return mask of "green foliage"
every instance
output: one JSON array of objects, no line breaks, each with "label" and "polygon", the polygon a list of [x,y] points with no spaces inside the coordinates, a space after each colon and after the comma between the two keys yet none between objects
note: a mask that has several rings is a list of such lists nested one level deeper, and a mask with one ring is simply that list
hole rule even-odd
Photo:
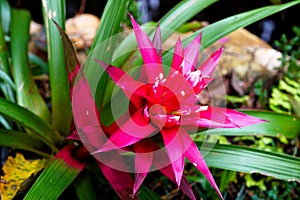
[{"label": "green foliage", "polygon": [[261,79],[257,80],[254,84],[254,92],[258,97],[258,101],[262,107],[263,109],[267,109],[268,107],[268,93],[269,91],[263,87],[266,87],[264,86],[267,81],[263,79]]},{"label": "green foliage", "polygon": [[249,95],[245,95],[240,97],[238,96],[236,96],[226,95],[226,100],[228,103],[235,104],[246,104],[249,100]]},{"label": "green foliage", "polygon": [[270,180],[270,179],[266,181],[267,190],[266,191],[262,191],[261,189],[256,187],[252,187],[254,192],[254,193],[251,197],[252,200],[259,200],[263,199],[276,200],[280,199],[281,200],[291,200],[299,198],[299,194],[300,192],[299,188],[299,184],[295,182],[285,182]]},{"label": "green foliage", "polygon": [[300,78],[300,68],[299,64],[300,54],[300,27],[294,26],[293,31],[295,35],[292,39],[288,39],[286,35],[284,34],[282,35],[280,40],[275,40],[275,44],[279,49],[282,53],[281,63],[281,67],[284,69],[287,68],[285,71],[286,76],[290,79],[295,80],[299,80]]},{"label": "green foliage", "polygon": [[[293,81],[286,77],[285,79],[279,81],[278,87],[273,88],[272,93],[272,97],[269,102],[270,104],[270,108],[274,111],[278,112],[279,113],[286,113],[290,114],[294,113],[298,115],[299,117],[300,113],[299,111],[300,101],[300,84],[294,81]],[[294,83],[295,84],[290,84],[290,83]]]},{"label": "green foliage", "polygon": [[279,81],[278,85],[273,88],[272,92],[272,96],[269,101],[270,105],[270,109],[276,112],[294,114],[300,116],[300,71],[300,61],[299,63],[300,55],[300,27],[293,27],[293,31],[295,35],[292,39],[288,39],[284,33],[280,40],[275,41],[275,45],[280,49],[282,53],[281,64],[281,71],[283,72],[280,77],[284,77]]},{"label": "green foliage", "polygon": [[[138,9],[140,5],[139,4],[141,3],[136,0],[130,0],[127,10],[136,20],[139,24],[142,24],[141,19],[141,15],[142,13],[138,10],[140,9]],[[132,28],[131,21],[130,22],[130,18],[127,14],[123,19],[123,22],[120,24],[123,24],[127,26],[128,27]]]}]

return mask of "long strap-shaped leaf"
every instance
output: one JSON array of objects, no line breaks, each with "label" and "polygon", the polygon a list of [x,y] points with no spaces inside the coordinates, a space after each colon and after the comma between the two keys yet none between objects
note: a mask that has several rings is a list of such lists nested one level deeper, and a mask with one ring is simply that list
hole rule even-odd
[{"label": "long strap-shaped leaf", "polygon": [[93,49],[97,46],[96,45],[105,40],[118,33],[119,33],[120,29],[120,24],[124,17],[126,13],[129,2],[128,0],[109,0],[106,5],[103,13],[101,17],[101,23],[98,29],[92,45],[92,49]]},{"label": "long strap-shaped leaf", "polygon": [[6,33],[8,33],[10,30],[11,14],[10,6],[7,0],[1,0],[0,3],[0,17],[1,23],[3,27],[3,31]]},{"label": "long strap-shaped leaf", "polygon": [[86,164],[85,162],[81,162],[77,160],[73,157],[72,152],[74,150],[74,146],[68,145],[61,150],[55,157],[51,163],[42,173],[31,188],[27,194],[24,199],[30,200],[33,199],[46,199],[44,200],[53,199],[57,199],[61,194],[74,180],[81,171],[82,171]]},{"label": "long strap-shaped leaf", "polygon": [[[0,43],[1,47],[0,50],[1,68],[6,74],[10,74],[9,64],[8,59],[8,51],[4,37],[5,37],[5,32],[3,26],[2,21],[5,21],[4,20],[1,15],[0,26]],[[5,20],[6,22],[10,22],[10,11],[9,6],[7,1],[1,1],[0,5],[1,9],[4,9],[4,7],[8,6],[8,11],[6,11],[6,14],[9,14]],[[1,14],[2,16],[2,12],[0,12]]]},{"label": "long strap-shaped leaf", "polygon": [[[108,0],[103,13],[101,17],[101,22],[97,31],[91,50],[89,54],[89,58],[97,58],[108,63],[110,61],[101,59],[100,58],[106,54],[112,53],[105,50],[109,47],[102,44],[100,49],[95,47],[112,36],[120,32],[120,26],[121,22],[126,14],[128,3],[129,5],[129,0]],[[85,69],[87,80],[94,80],[90,84],[91,91],[96,94],[97,106],[101,107],[103,100],[106,87],[107,78],[108,78],[107,74],[103,73],[105,71],[100,67],[99,67],[95,61],[90,59],[86,61],[85,65],[90,67]],[[98,83],[99,76],[102,80]],[[106,55],[106,59],[110,57],[109,55]]]},{"label": "long strap-shaped leaf", "polygon": [[[5,75],[9,77],[9,80],[12,80],[10,79],[11,75],[10,68],[9,55],[9,51],[6,44],[4,37],[5,37],[4,30],[3,31],[1,20],[0,21],[0,64],[1,62],[0,67],[1,72],[5,77]],[[13,90],[14,86],[13,88],[10,83],[6,81],[3,81],[3,85],[1,84],[0,86],[3,93],[6,99],[10,99],[9,100],[14,102],[15,100],[15,98]],[[3,79],[2,76],[1,79]]]},{"label": "long strap-shaped leaf", "polygon": [[198,133],[201,134],[218,134],[230,136],[247,135],[256,135],[258,134],[271,136],[275,137],[281,134],[288,138],[292,138],[297,137],[300,133],[300,118],[295,116],[267,111],[247,110],[240,110],[249,115],[267,120],[268,122],[263,123],[240,128],[224,129],[212,129]]},{"label": "long strap-shaped leaf", "polygon": [[20,149],[30,151],[40,155],[44,157],[50,157],[50,155],[42,151],[43,148],[45,148],[45,145],[41,141],[34,137],[25,133],[21,132],[14,131],[12,130],[0,129],[0,146],[4,146],[7,147]]},{"label": "long strap-shaped leaf", "polygon": [[50,147],[51,147],[53,151],[58,151],[54,144],[62,141],[62,139],[58,134],[58,133],[52,130],[48,123],[47,123],[41,118],[30,111],[9,101],[2,98],[0,98],[0,114],[9,119],[32,131],[32,134],[39,138],[42,141]]},{"label": "long strap-shaped leaf", "polygon": [[70,125],[72,116],[71,111],[70,96],[68,80],[65,63],[64,56],[64,50],[63,48],[60,34],[56,27],[52,21],[52,20],[56,21],[64,30],[65,24],[65,0],[42,0],[42,6],[43,10],[44,22],[46,30],[47,38],[48,59],[49,65],[49,70],[51,90],[52,116],[52,123],[54,128],[58,130],[61,134],[65,136],[69,134]]},{"label": "long strap-shaped leaf", "polygon": [[209,166],[228,170],[249,173],[259,173],[268,176],[272,176],[278,179],[286,180],[291,181],[300,181],[300,158],[284,154],[266,151],[245,147],[234,145],[222,145],[218,144],[213,147],[215,148],[206,148],[206,146],[212,146],[210,145],[205,145],[201,146],[203,143],[196,142],[200,149],[203,154],[210,153],[204,158]]},{"label": "long strap-shaped leaf", "polygon": [[11,51],[13,71],[13,75],[16,87],[17,100],[18,104],[30,110],[41,117],[47,122],[50,123],[50,113],[47,106],[45,102],[39,93],[37,86],[34,81],[29,67],[28,58],[29,27],[30,21],[31,19],[29,11],[17,9],[12,9],[11,37]]},{"label": "long strap-shaped leaf", "polygon": [[[288,8],[300,3],[300,1],[294,1],[280,5],[268,6],[260,8],[232,16],[229,17],[214,23],[195,32],[189,37],[184,40],[183,44],[186,45],[194,38],[202,32],[203,33],[202,44],[201,44],[204,49],[228,34],[240,28],[244,27],[273,14],[281,11]],[[164,55],[163,59],[163,63],[170,66],[172,58],[172,54],[169,52]]]},{"label": "long strap-shaped leaf", "polygon": [[92,180],[92,174],[87,171],[81,171],[83,172],[79,174],[73,183],[77,196],[78,200],[97,200],[97,194],[95,190],[93,178]]}]

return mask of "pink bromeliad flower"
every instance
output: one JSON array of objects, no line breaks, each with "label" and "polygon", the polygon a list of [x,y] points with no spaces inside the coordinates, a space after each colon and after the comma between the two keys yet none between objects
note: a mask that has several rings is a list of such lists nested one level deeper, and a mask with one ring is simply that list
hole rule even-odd
[{"label": "pink bromeliad flower", "polygon": [[[184,159],[187,158],[204,175],[222,199],[222,196],[206,163],[196,145],[193,141],[188,132],[200,128],[232,128],[241,127],[264,122],[264,120],[249,116],[234,110],[210,106],[203,106],[199,105],[197,96],[207,85],[213,78],[211,77],[216,68],[218,61],[223,49],[222,48],[213,53],[201,66],[197,68],[198,55],[200,48],[201,34],[196,37],[187,47],[183,48],[180,38],[178,39],[174,48],[174,52],[172,64],[168,73],[165,73],[162,64],[162,46],[160,34],[160,29],[158,26],[152,42],[131,15],[132,23],[139,50],[144,61],[139,80],[133,79],[129,74],[118,68],[98,60],[97,61],[106,71],[109,75],[122,90],[130,101],[128,112],[130,117],[124,120],[124,117],[109,128],[109,138],[100,148],[93,152],[93,154],[100,154],[104,152],[113,151],[120,149],[126,149],[137,153],[135,160],[135,166],[136,172],[133,190],[133,195],[137,192],[152,165],[157,166],[158,162],[152,153],[158,149],[164,148],[169,161],[169,165],[160,170],[175,182],[191,199],[195,199],[191,189],[187,184],[187,180],[183,177],[184,163]],[[151,139],[157,134],[161,134],[162,142],[159,144]]]}]

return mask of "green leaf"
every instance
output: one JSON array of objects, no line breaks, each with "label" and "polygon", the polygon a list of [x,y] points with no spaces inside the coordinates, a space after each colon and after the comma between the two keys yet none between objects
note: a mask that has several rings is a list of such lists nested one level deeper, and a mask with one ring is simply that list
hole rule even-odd
[{"label": "green leaf", "polygon": [[30,111],[9,101],[2,98],[0,98],[0,114],[9,119],[32,131],[32,133],[31,134],[43,141],[46,144],[54,151],[58,151],[54,144],[60,143],[62,140],[61,136],[59,136],[57,132],[53,131],[49,124],[47,123],[41,118]]},{"label": "green leaf", "polygon": [[[103,13],[101,17],[101,22],[98,28],[91,50],[89,54],[89,58],[96,58],[100,59],[99,56],[104,56],[107,58],[111,58],[113,52],[106,52],[107,48],[115,48],[107,46],[110,43],[102,43],[114,35],[120,32],[121,28],[120,27],[122,21],[126,13],[130,0],[109,0],[106,5]],[[106,84],[108,76],[100,66],[93,60],[87,60],[85,65],[90,67],[85,69],[87,80],[94,80],[90,84],[91,91],[93,92],[96,97],[97,106],[101,107],[103,101],[106,88]],[[95,47],[102,42],[101,49]],[[101,78],[98,83],[99,76]],[[102,60],[106,62],[108,60]]]},{"label": "green leaf", "polygon": [[3,146],[25,150],[33,152],[44,157],[50,157],[50,155],[49,154],[42,151],[45,146],[43,142],[32,136],[22,132],[13,131],[13,130],[0,129],[0,146]]},{"label": "green leaf", "polygon": [[293,138],[299,135],[300,131],[300,118],[295,116],[267,111],[248,110],[240,110],[244,113],[256,117],[267,120],[269,121],[264,123],[249,126],[240,128],[220,129],[212,129],[205,131],[199,133],[202,134],[218,134],[230,136],[249,135],[255,135],[259,134],[271,136],[275,137],[279,135],[283,135],[289,138]]},{"label": "green leaf", "polygon": [[226,170],[225,169],[222,173],[220,180],[220,183],[218,184],[219,188],[222,193],[226,191],[227,188],[229,183],[232,181],[237,182],[236,173],[237,172]]},{"label": "green leaf", "polygon": [[9,4],[7,0],[1,0],[0,3],[0,22],[1,20],[0,24],[2,24],[2,27],[0,28],[3,28],[4,33],[9,33],[10,29],[11,15],[10,5]]},{"label": "green leaf", "polygon": [[[183,41],[183,44],[186,45],[194,38],[202,32],[203,34],[202,42],[201,46],[205,49],[223,37],[236,30],[251,24],[259,20],[288,8],[300,3],[300,1],[294,1],[280,5],[268,6],[260,8],[254,10],[231,16],[209,25],[197,31]],[[172,58],[172,54],[169,52],[164,55],[163,59],[163,63],[170,67]]]},{"label": "green leaf", "polygon": [[[189,20],[207,7],[216,2],[218,0],[203,0],[201,1],[183,1],[178,4],[173,8],[160,20],[161,26],[163,28],[164,28],[172,30],[177,30],[178,28]],[[163,41],[167,39],[170,35],[162,35],[162,37]]]},{"label": "green leaf", "polygon": [[85,162],[80,162],[73,158],[72,151],[74,150],[74,146],[68,145],[61,150],[50,164],[42,173],[38,178],[27,194],[24,199],[26,200],[37,199],[57,199],[66,188],[74,181],[78,174],[82,171],[85,166]]},{"label": "green leaf", "polygon": [[292,108],[291,104],[290,103],[288,94],[279,90],[279,89],[275,87],[275,88],[272,89],[271,99],[270,97],[269,101],[269,105],[270,109],[278,113],[284,113],[291,114]]},{"label": "green leaf", "polygon": [[202,22],[196,21],[192,21],[190,22],[189,22],[183,25],[177,29],[177,32],[182,33],[188,33],[188,32],[197,30],[203,27],[203,26]]},{"label": "green leaf", "polygon": [[264,179],[260,179],[259,181],[254,180],[251,175],[252,174],[246,174],[244,177],[246,181],[246,186],[249,188],[253,186],[259,187],[258,188],[262,191],[266,191],[267,187],[266,189],[265,181]]},{"label": "green leaf", "polygon": [[13,75],[16,87],[17,100],[18,104],[28,109],[43,118],[46,122],[50,123],[50,113],[47,106],[45,102],[39,93],[37,86],[34,81],[29,67],[28,58],[28,53],[29,31],[29,26],[31,18],[29,11],[25,10],[17,9],[13,9],[12,12],[11,37],[11,50],[13,71]]},{"label": "green leaf", "polygon": [[97,46],[96,45],[103,41],[120,32],[121,21],[122,21],[126,13],[128,5],[129,5],[129,0],[108,0],[103,13],[101,17],[101,22],[99,26],[95,37],[92,45],[92,49],[93,49]]},{"label": "green leaf", "polygon": [[11,129],[12,129],[11,125],[4,117],[0,115],[0,122],[3,127],[10,130]]},{"label": "green leaf", "polygon": [[152,191],[148,188],[143,185],[142,185],[139,191],[138,195],[139,199],[144,200],[159,200],[162,198],[159,195]]},{"label": "green leaf", "polygon": [[[9,52],[6,44],[5,37],[5,30],[6,29],[2,27],[2,20],[5,25],[4,26],[4,27],[8,25],[8,29],[9,28],[10,22],[10,8],[6,0],[0,2],[1,11],[0,12],[1,16],[0,25],[0,70],[9,77],[11,76],[10,67],[9,56]],[[5,97],[11,101],[15,102],[15,97],[14,95],[13,88],[11,87],[9,82],[4,82],[1,86],[1,90],[2,90]],[[7,9],[6,10],[6,11],[3,10]],[[5,20],[4,18],[5,15]]]},{"label": "green leaf", "polygon": [[234,145],[225,145],[217,144],[212,148],[213,144],[209,144],[203,145],[199,142],[195,142],[200,149],[203,155],[206,155],[205,159],[208,165],[209,166],[233,171],[249,173],[259,173],[263,175],[275,177],[275,178],[290,181],[300,181],[300,158],[284,154],[266,151],[245,147]]},{"label": "green leaf", "polygon": [[4,71],[0,70],[0,80],[4,81],[7,85],[13,89],[15,89],[15,86],[12,80]]},{"label": "green leaf", "polygon": [[47,38],[48,59],[49,65],[49,71],[51,91],[52,115],[52,121],[53,127],[57,130],[64,136],[68,135],[69,133],[70,126],[72,115],[71,111],[70,94],[65,62],[64,57],[64,50],[63,48],[60,34],[52,20],[56,21],[63,30],[65,26],[65,0],[53,0],[49,1],[43,0],[42,3],[43,15]]},{"label": "green leaf", "polygon": [[3,93],[5,98],[10,101],[15,102],[15,85],[10,76],[3,71],[5,70],[0,69],[0,87]]},{"label": "green leaf", "polygon": [[74,184],[75,189],[77,196],[78,199],[81,200],[97,200],[96,192],[95,189],[91,175],[91,174],[86,171],[81,172],[79,175],[75,180],[73,184]]},{"label": "green leaf", "polygon": [[37,55],[30,53],[29,54],[29,59],[30,65],[38,65],[36,66],[31,67],[33,75],[49,74],[49,68],[48,64],[39,57]]},{"label": "green leaf", "polygon": [[0,64],[2,71],[3,69],[6,74],[10,74],[9,64],[8,57],[9,59],[9,54],[5,39],[5,35],[4,31],[2,27],[1,20],[0,21],[0,52],[1,66]]}]

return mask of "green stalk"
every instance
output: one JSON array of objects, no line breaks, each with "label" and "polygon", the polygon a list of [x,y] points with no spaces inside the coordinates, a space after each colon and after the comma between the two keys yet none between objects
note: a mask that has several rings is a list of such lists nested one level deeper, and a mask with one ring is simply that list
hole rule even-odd
[{"label": "green stalk", "polygon": [[25,10],[21,10],[13,9],[12,12],[11,35],[11,50],[13,71],[13,75],[15,83],[16,89],[17,100],[18,104],[26,108],[36,114],[42,118],[48,123],[50,123],[50,113],[47,106],[45,102],[39,93],[37,86],[34,81],[31,72],[28,62],[28,52],[29,30],[29,26],[31,18],[29,12]]},{"label": "green stalk", "polygon": [[53,127],[57,130],[64,136],[69,134],[70,125],[72,117],[71,108],[69,87],[65,61],[64,56],[64,50],[63,48],[60,34],[52,20],[56,21],[60,26],[63,30],[65,26],[65,0],[42,0],[42,5],[45,28],[46,28],[47,42],[48,55],[49,69],[51,92],[52,114],[52,123]]}]

